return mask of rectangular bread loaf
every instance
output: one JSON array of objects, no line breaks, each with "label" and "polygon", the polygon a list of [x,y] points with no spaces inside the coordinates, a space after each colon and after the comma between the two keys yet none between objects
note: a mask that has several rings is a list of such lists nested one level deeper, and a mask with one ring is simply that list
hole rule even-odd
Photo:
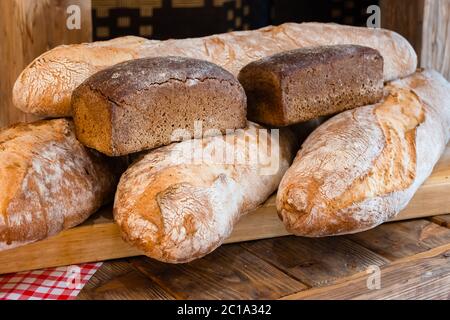
[{"label": "rectangular bread loaf", "polygon": [[158,57],[138,59],[121,63],[94,74],[75,90],[72,101],[77,138],[85,145],[111,156],[124,155],[169,144],[175,141],[192,138],[196,135],[219,135],[228,130],[246,127],[246,97],[243,89],[238,81],[231,73],[212,63],[196,59],[179,57]]},{"label": "rectangular bread loaf", "polygon": [[381,99],[383,92],[383,59],[379,52],[371,48],[353,45],[335,45],[298,49],[281,53],[252,62],[241,69],[238,77],[246,92],[248,101],[248,120],[273,126],[285,126],[306,121],[322,116],[333,114],[349,109],[377,102]]},{"label": "rectangular bread loaf", "polygon": [[135,37],[126,37],[100,42],[60,46],[48,51],[37,58],[20,74],[14,86],[13,99],[15,106],[26,112],[47,116],[72,116],[70,104],[71,95],[75,88],[91,75],[105,68],[127,60],[146,57],[165,56],[182,56],[200,59],[215,63],[236,75],[244,65],[264,57],[288,50],[314,46],[342,44],[354,44],[370,47],[379,51],[384,59],[384,80],[391,80],[406,76],[414,72],[417,64],[417,57],[409,42],[396,33],[388,30],[346,26],[334,24],[314,23],[286,23],[279,26],[269,26],[258,30],[233,32],[199,38],[158,41]]},{"label": "rectangular bread loaf", "polygon": [[81,223],[99,208],[107,200],[111,200],[120,173],[106,157],[94,151],[89,150],[76,140],[73,123],[65,119],[56,119],[16,125],[0,131],[0,250],[5,250],[46,238]]}]

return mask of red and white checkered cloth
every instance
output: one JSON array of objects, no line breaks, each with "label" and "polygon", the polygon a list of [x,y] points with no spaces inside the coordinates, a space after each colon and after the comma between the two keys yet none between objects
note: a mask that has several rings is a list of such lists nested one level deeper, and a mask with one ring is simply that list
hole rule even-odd
[{"label": "red and white checkered cloth", "polygon": [[3,275],[0,276],[0,300],[66,300],[75,299],[83,287],[103,263],[91,263],[80,265],[69,266],[22,272]]}]

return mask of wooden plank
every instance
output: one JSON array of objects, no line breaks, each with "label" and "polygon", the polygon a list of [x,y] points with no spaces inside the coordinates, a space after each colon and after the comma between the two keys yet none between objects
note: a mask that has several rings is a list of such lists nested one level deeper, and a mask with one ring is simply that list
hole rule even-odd
[{"label": "wooden plank", "polygon": [[[111,208],[104,208],[85,223],[79,226],[42,241],[14,249],[0,252],[0,274],[4,273],[86,262],[99,261],[140,255],[140,252],[122,241],[118,227],[112,220]],[[418,191],[406,209],[399,214],[394,220],[410,219],[427,216],[437,215],[450,212],[450,201],[448,194],[450,187],[450,145],[447,149],[431,175]],[[289,235],[282,223],[277,216],[274,195],[263,206],[243,217],[236,226],[231,236],[225,243],[230,243]],[[40,252],[50,252],[51,254],[41,256]]]},{"label": "wooden plank", "polygon": [[369,289],[367,283],[372,273],[361,272],[350,277],[342,279],[334,285],[325,287],[315,288],[284,297],[283,299],[397,299],[450,299],[450,243],[426,252],[402,259],[380,268],[380,289]]},{"label": "wooden plank", "polygon": [[423,12],[425,0],[380,0],[379,4],[381,11],[381,27],[384,28],[395,31],[405,37],[411,44],[420,57],[422,38]]},{"label": "wooden plank", "polygon": [[450,80],[450,32],[448,32],[450,25],[450,1],[446,0],[380,0],[381,16],[381,26],[397,32],[406,38],[412,45],[417,53],[419,60],[419,66],[426,68],[431,68],[437,70]]},{"label": "wooden plank", "polygon": [[421,219],[417,220],[405,221],[401,223],[388,223],[367,231],[347,236],[352,240],[388,259],[393,260],[413,255],[450,242],[450,230],[426,220]]},{"label": "wooden plank", "polygon": [[244,248],[293,277],[308,285],[313,287],[326,285],[340,278],[365,270],[372,265],[380,266],[389,262],[389,260],[355,243],[343,236],[314,239],[290,236],[281,238],[269,239],[241,244]]},{"label": "wooden plank", "polygon": [[268,263],[257,257],[238,245],[227,245],[221,247],[206,257],[186,264],[166,264],[144,257],[131,259],[133,265],[172,295],[178,299],[272,299],[302,290],[307,287],[303,284],[290,277]]},{"label": "wooden plank", "polygon": [[450,81],[450,1],[446,0],[425,0],[422,36],[421,61],[421,66],[423,67],[435,69],[444,75]]},{"label": "wooden plank", "polygon": [[[9,0],[0,2],[0,40],[1,44],[0,49],[0,71],[2,75],[2,81],[0,81],[0,128],[16,122],[35,120],[33,116],[27,115],[15,108],[12,103],[12,89],[16,79],[22,70],[36,57],[42,53],[60,44],[77,43],[91,41],[92,28],[91,5],[91,0],[51,0],[39,1]],[[71,4],[80,6],[81,12],[81,29],[69,30],[66,26],[67,13],[66,9]]]},{"label": "wooden plank", "polygon": [[443,227],[450,228],[450,215],[448,214],[446,215],[442,215],[436,216],[429,218],[430,221]]},{"label": "wooden plank", "polygon": [[151,300],[170,299],[174,299],[171,295],[162,290],[158,285],[138,271],[128,262],[123,261],[110,261],[103,264],[100,268],[91,278],[79,294],[77,299],[82,300],[121,300],[125,299],[134,300],[153,299]]},{"label": "wooden plank", "polygon": [[[274,293],[270,290],[261,290],[258,279],[266,277],[266,273],[270,273],[269,279],[284,282],[286,279],[284,274],[275,273],[270,270],[255,275],[255,271],[265,267],[264,261],[291,276],[297,277],[289,265],[306,269],[306,273],[326,272],[321,262],[311,261],[315,259],[306,257],[301,265],[296,264],[301,256],[314,255],[314,250],[318,250],[316,259],[324,259],[330,261],[328,272],[335,273],[335,269],[347,265],[351,267],[355,264],[354,254],[361,255],[361,249],[355,249],[353,244],[344,237],[329,238],[323,245],[317,245],[316,241],[325,239],[309,239],[312,243],[298,246],[292,245],[289,241],[302,239],[293,237],[258,241],[250,244],[279,242],[276,244],[257,247],[246,244],[236,244],[224,246],[219,250],[232,250],[224,254],[228,258],[213,256],[185,265],[166,265],[143,257],[130,260],[134,267],[124,260],[108,262],[96,273],[80,294],[79,299],[173,299],[172,294],[177,298],[207,299],[214,298],[246,299],[255,298],[255,290],[259,299],[276,299],[279,292]],[[448,299],[450,290],[449,282],[448,261],[444,262],[435,260],[404,265],[412,261],[426,260],[442,254],[444,258],[450,256],[450,243],[413,256],[402,258],[392,263],[384,264],[385,260],[376,256],[371,256],[364,262],[365,266],[352,275],[339,277],[332,286],[323,286],[324,290],[303,288],[298,292],[283,297],[289,299],[317,299]],[[367,267],[381,266],[381,290],[368,290],[367,285],[368,273],[366,273]],[[233,265],[227,260],[236,257],[239,261],[243,247],[258,256]],[[269,256],[284,255],[281,259],[267,259],[268,254],[263,251],[270,251]],[[143,279],[141,273],[146,274],[147,280]],[[253,281],[241,281],[250,277]],[[245,277],[240,273],[245,269]],[[152,291],[147,294],[147,286]],[[394,224],[404,224],[407,222],[398,222]],[[247,268],[248,264],[256,268]],[[212,290],[205,294],[203,290]],[[233,289],[229,290],[231,281]],[[337,261],[335,266],[330,262]],[[366,255],[363,248],[362,256]],[[338,240],[335,245],[332,240]],[[230,265],[232,270],[226,270]],[[342,238],[346,242],[339,242]],[[280,264],[280,260],[286,262]],[[137,274],[136,269],[140,270]]]}]

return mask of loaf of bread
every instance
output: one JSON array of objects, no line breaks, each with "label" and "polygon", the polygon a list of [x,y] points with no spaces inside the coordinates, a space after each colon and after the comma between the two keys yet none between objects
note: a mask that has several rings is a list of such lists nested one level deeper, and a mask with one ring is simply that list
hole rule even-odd
[{"label": "loaf of bread", "polygon": [[166,145],[176,141],[193,138],[195,130],[211,135],[223,134],[228,129],[242,128],[246,126],[246,98],[244,90],[236,78],[231,73],[212,63],[196,59],[179,57],[158,57],[138,59],[121,63],[96,73],[80,85],[73,93],[72,102],[77,138],[85,145],[111,156],[118,156]]},{"label": "loaf of bread", "polygon": [[253,31],[240,31],[200,38],[159,41],[133,37],[124,37],[108,41],[74,45],[59,46],[39,56],[19,75],[13,90],[13,100],[16,106],[25,112],[48,116],[71,116],[70,100],[73,90],[92,74],[117,63],[136,58],[162,56],[183,56],[205,60],[215,63],[236,75],[242,67],[252,61],[283,51],[312,46],[343,44],[353,44],[371,47],[379,51],[384,59],[384,81],[406,76],[414,72],[417,62],[416,54],[410,44],[398,34],[388,30],[364,28],[320,23],[288,23],[278,26],[271,26]]},{"label": "loaf of bread", "polygon": [[384,100],[377,104],[346,111],[330,119],[313,132],[303,144],[292,165],[283,178],[278,191],[276,202],[280,217],[289,231],[297,235],[315,237],[359,232],[377,226],[399,213],[408,203],[416,191],[432,171],[433,167],[440,157],[450,137],[450,85],[441,75],[434,71],[423,71],[401,80],[394,81],[387,86]]},{"label": "loaf of bread", "polygon": [[246,92],[248,101],[248,120],[272,126],[285,126],[307,121],[318,117],[337,113],[349,109],[378,102],[383,97],[383,59],[379,52],[371,48],[353,45],[333,45],[298,49],[284,52],[252,62],[241,69],[238,77]]},{"label": "loaf of bread", "polygon": [[0,250],[5,250],[46,238],[63,230],[74,226],[82,222],[98,209],[107,200],[111,200],[118,178],[119,174],[104,156],[94,151],[89,150],[76,140],[73,125],[70,120],[62,119],[40,121],[29,124],[21,124],[0,130]]},{"label": "loaf of bread", "polygon": [[288,129],[284,129],[277,134],[277,129],[269,133],[261,127],[250,123],[248,128],[238,130],[233,134],[189,140],[152,150],[131,165],[121,177],[114,202],[114,217],[121,230],[124,240],[137,247],[147,256],[166,262],[177,263],[186,262],[203,256],[217,248],[230,234],[236,221],[247,212],[254,209],[261,204],[275,191],[295,152],[294,137]]}]

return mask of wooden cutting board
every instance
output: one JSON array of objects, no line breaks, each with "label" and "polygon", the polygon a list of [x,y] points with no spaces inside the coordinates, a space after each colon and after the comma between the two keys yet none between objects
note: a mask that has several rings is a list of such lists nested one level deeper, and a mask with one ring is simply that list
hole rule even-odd
[{"label": "wooden cutting board", "polygon": [[[11,250],[0,252],[0,274],[49,267],[97,261],[140,255],[139,251],[122,241],[118,227],[113,223],[111,207],[105,207],[80,226],[65,231],[51,238]],[[442,157],[435,167],[432,174],[420,188],[409,204],[394,220],[402,220],[450,213],[450,145],[448,145]],[[230,243],[289,235],[277,215],[275,205],[275,196],[273,195],[260,207],[242,218],[236,226],[232,234],[224,243]]]}]

